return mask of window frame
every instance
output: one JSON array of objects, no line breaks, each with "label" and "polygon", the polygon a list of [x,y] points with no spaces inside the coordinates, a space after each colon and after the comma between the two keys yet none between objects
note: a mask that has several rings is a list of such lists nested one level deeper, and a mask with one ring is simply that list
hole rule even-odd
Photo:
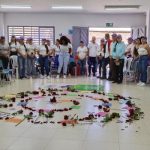
[{"label": "window frame", "polygon": [[[15,25],[8,25],[7,28],[7,38],[9,43],[9,36],[10,32],[9,34],[9,28],[12,27],[22,27],[23,29],[23,37],[24,35],[24,28],[27,27],[32,27],[30,28],[34,27],[38,27],[38,33],[39,33],[38,37],[39,41],[38,43],[40,46],[40,39],[41,41],[40,34],[40,28],[52,28],[53,30],[53,43],[55,43],[55,26],[32,26],[26,25],[28,26],[23,25],[25,26]],[[32,31],[31,32],[32,34]]]}]

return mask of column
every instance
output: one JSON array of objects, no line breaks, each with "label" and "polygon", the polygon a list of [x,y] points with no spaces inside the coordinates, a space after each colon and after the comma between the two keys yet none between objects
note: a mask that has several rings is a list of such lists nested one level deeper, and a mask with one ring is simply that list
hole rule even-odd
[{"label": "column", "polygon": [[149,44],[150,42],[150,9],[148,9],[146,13],[146,34],[148,41]]}]

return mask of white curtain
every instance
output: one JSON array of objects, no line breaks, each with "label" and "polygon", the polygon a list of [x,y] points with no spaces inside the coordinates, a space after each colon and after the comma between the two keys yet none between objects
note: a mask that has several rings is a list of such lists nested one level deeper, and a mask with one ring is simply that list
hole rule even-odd
[{"label": "white curtain", "polygon": [[135,39],[138,37],[142,36],[146,36],[146,27],[144,26],[142,27],[132,27],[132,38]]}]

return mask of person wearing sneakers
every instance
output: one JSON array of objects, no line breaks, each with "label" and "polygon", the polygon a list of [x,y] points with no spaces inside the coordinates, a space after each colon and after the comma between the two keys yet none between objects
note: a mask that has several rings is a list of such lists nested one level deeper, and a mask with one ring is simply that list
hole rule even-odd
[{"label": "person wearing sneakers", "polygon": [[117,35],[117,41],[113,46],[112,55],[114,63],[115,63],[114,68],[115,76],[113,84],[114,83],[118,83],[118,84],[122,83],[123,79],[123,69],[124,65],[125,51],[126,47],[124,42],[122,41],[122,37],[119,33],[119,35]]},{"label": "person wearing sneakers", "polygon": [[147,43],[147,38],[145,37],[141,37],[141,45],[140,45],[138,50],[139,58],[139,65],[138,63],[139,71],[140,79],[138,85],[140,86],[144,86],[146,84],[147,78],[147,72],[148,60],[150,53],[150,48],[148,44]]},{"label": "person wearing sneakers", "polygon": [[35,75],[35,51],[36,47],[34,43],[33,44],[33,40],[30,36],[28,39],[27,37],[27,43],[29,44],[26,44],[27,50],[27,70],[28,76],[33,77],[31,76]]},{"label": "person wearing sneakers", "polygon": [[70,53],[70,49],[72,49],[71,44],[69,42],[68,38],[66,36],[62,36],[60,39],[60,46],[59,44],[60,48],[59,59],[59,64],[58,71],[57,80],[60,76],[60,72],[61,73],[63,67],[63,76],[65,79],[67,74],[68,68],[68,67],[70,56],[69,51]]},{"label": "person wearing sneakers", "polygon": [[89,75],[87,76],[91,76],[91,68],[93,73],[94,78],[96,76],[96,72],[97,60],[97,56],[99,48],[99,46],[96,42],[96,37],[93,36],[91,41],[88,46],[88,55],[89,59],[88,57],[88,62],[89,68],[88,66]]},{"label": "person wearing sneakers", "polygon": [[49,49],[47,45],[46,44],[46,39],[42,39],[42,43],[39,47],[39,56],[40,54],[39,58],[39,62],[41,69],[41,77],[43,80],[45,73],[46,71],[46,78],[49,78],[49,61],[48,57],[50,52],[49,53]]},{"label": "person wearing sneakers", "polygon": [[27,75],[27,50],[26,46],[24,42],[24,37],[20,37],[18,47],[17,45],[18,59],[18,63],[19,77],[20,79],[27,78],[28,78]]}]

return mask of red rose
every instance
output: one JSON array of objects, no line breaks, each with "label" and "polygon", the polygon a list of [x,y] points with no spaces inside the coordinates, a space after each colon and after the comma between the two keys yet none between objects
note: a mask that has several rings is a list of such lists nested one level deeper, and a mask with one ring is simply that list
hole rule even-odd
[{"label": "red rose", "polygon": [[64,118],[64,120],[68,120],[69,118],[69,116],[65,115]]}]

